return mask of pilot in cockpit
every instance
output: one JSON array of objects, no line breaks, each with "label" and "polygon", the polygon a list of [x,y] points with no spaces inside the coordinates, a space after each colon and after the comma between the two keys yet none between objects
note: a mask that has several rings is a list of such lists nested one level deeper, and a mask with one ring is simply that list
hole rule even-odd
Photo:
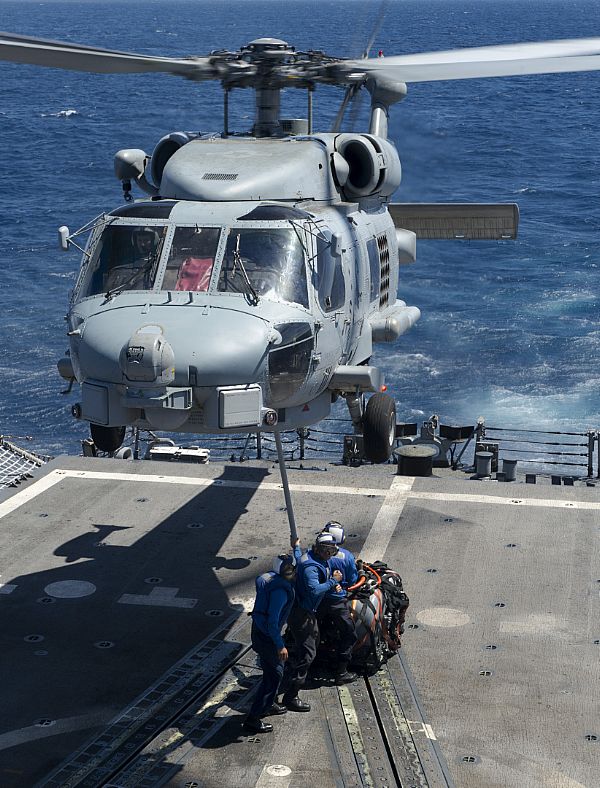
[{"label": "pilot in cockpit", "polygon": [[147,227],[133,230],[132,237],[133,257],[134,261],[149,260],[153,257],[158,247],[159,241],[158,233],[154,229]]}]

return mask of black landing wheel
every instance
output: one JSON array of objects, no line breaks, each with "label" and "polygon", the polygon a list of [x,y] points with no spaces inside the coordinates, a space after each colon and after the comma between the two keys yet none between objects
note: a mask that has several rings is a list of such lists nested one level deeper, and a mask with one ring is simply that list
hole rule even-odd
[{"label": "black landing wheel", "polygon": [[90,423],[91,438],[98,449],[103,452],[111,453],[119,449],[122,444],[125,437],[126,430],[126,426],[118,427],[109,427],[98,425],[94,423]]},{"label": "black landing wheel", "polygon": [[375,393],[368,401],[363,419],[363,431],[365,455],[368,460],[375,463],[382,463],[388,460],[394,447],[396,428],[396,408],[394,399],[389,395],[381,393]]}]

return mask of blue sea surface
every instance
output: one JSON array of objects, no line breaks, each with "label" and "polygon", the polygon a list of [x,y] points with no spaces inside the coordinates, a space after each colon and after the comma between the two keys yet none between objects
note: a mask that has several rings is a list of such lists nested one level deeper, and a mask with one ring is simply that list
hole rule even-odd
[{"label": "blue sea surface", "polygon": [[[404,101],[392,110],[390,132],[403,162],[403,182],[395,201],[518,202],[521,210],[520,238],[515,242],[419,242],[417,263],[401,268],[400,297],[423,310],[419,324],[395,344],[379,346],[373,360],[383,366],[402,421],[418,420],[436,412],[448,423],[471,423],[480,414],[496,425],[585,430],[600,427],[600,309],[600,72],[415,84]],[[49,453],[77,453],[88,429],[69,415],[77,393],[64,397],[55,364],[67,347],[63,317],[79,263],[78,255],[58,250],[56,228],[64,223],[73,229],[121,202],[121,188],[113,173],[113,154],[124,147],[151,149],[163,134],[182,129],[220,130],[222,101],[219,85],[190,83],[167,75],[95,75],[0,63],[0,337],[0,434],[34,437],[28,447]],[[301,49],[316,48],[340,56],[359,56],[378,15],[380,2],[285,1],[123,0],[116,2],[0,2],[0,30],[158,55],[204,54],[218,48],[234,49],[261,35],[283,38]],[[390,54],[548,39],[600,36],[600,14],[597,0],[400,0],[388,3],[385,22],[373,46]],[[323,88],[316,93],[316,127],[328,130],[341,98],[341,89]],[[252,123],[252,96],[248,90],[233,93],[230,126],[243,130]],[[284,94],[284,115],[304,115],[305,97],[299,90]],[[360,131],[367,124],[368,108],[364,101],[353,128]]]}]

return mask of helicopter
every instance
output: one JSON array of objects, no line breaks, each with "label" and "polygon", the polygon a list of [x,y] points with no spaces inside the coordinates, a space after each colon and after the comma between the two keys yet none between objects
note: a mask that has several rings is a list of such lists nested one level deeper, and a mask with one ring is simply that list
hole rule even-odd
[{"label": "helicopter", "polygon": [[[496,46],[388,57],[338,58],[317,50],[299,51],[280,39],[260,38],[234,52],[219,50],[202,57],[154,57],[0,32],[0,60],[99,73],[165,72],[193,81],[219,80],[224,96],[222,131],[211,133],[179,131],[166,134],[149,154],[138,148],[119,150],[114,159],[115,174],[123,188],[123,204],[71,233],[65,225],[58,230],[61,249],[79,248],[83,258],[67,311],[68,354],[58,363],[60,375],[81,387],[81,400],[71,409],[75,417],[90,423],[91,437],[100,451],[114,452],[122,445],[127,427],[185,433],[275,432],[309,426],[328,416],[333,400],[345,399],[355,432],[363,436],[365,459],[386,462],[396,441],[396,408],[379,369],[370,363],[374,344],[394,342],[420,319],[420,310],[397,298],[400,266],[416,261],[417,238],[515,239],[519,218],[516,204],[406,204],[390,202],[402,179],[399,154],[388,136],[389,109],[405,97],[409,83],[600,69],[600,38]],[[313,130],[313,95],[318,85],[336,85],[345,91],[333,128],[326,133]],[[229,97],[234,88],[255,90],[255,119],[250,131],[234,132],[229,129]],[[360,91],[370,94],[370,126],[364,134],[341,131],[345,111]],[[307,118],[281,118],[280,93],[289,87],[307,91]],[[133,186],[145,195],[133,200]]]}]

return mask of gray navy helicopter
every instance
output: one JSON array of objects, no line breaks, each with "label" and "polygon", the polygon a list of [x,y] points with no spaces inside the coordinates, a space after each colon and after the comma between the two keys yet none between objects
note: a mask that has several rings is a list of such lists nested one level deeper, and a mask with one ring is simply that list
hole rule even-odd
[{"label": "gray navy helicopter", "polygon": [[[124,204],[72,233],[64,226],[58,231],[62,248],[78,247],[84,255],[67,314],[70,352],[58,365],[62,376],[81,385],[81,399],[72,414],[91,423],[91,435],[98,449],[112,453],[122,444],[127,426],[171,432],[212,433],[278,431],[312,425],[327,416],[336,397],[346,399],[356,434],[363,434],[365,458],[377,463],[389,459],[397,426],[394,400],[386,393],[381,371],[370,363],[374,343],[395,341],[419,319],[420,310],[397,299],[400,265],[415,261],[417,237],[496,239],[517,237],[517,205],[396,204],[389,201],[401,182],[400,157],[387,135],[390,106],[404,98],[410,82],[600,69],[600,39],[579,39],[350,60],[314,51],[299,52],[282,40],[262,37],[236,52],[216,51],[205,57],[173,58],[141,55],[0,33],[1,60],[100,73],[167,72],[193,81],[218,80],[224,89],[224,125],[221,133],[172,132],[161,138],[150,156],[141,149],[120,150],[115,157],[115,173],[124,190]],[[341,86],[346,91],[332,132],[313,131],[312,93],[321,84]],[[229,93],[235,88],[252,88],[256,97],[255,121],[249,133],[231,133],[228,127]],[[370,126],[366,133],[341,132],[344,111],[362,88],[371,96]],[[302,88],[308,95],[307,119],[284,119],[280,113],[280,92],[288,88]],[[134,202],[131,193],[134,183],[148,196]],[[74,239],[81,234],[89,238],[83,249]]]}]

